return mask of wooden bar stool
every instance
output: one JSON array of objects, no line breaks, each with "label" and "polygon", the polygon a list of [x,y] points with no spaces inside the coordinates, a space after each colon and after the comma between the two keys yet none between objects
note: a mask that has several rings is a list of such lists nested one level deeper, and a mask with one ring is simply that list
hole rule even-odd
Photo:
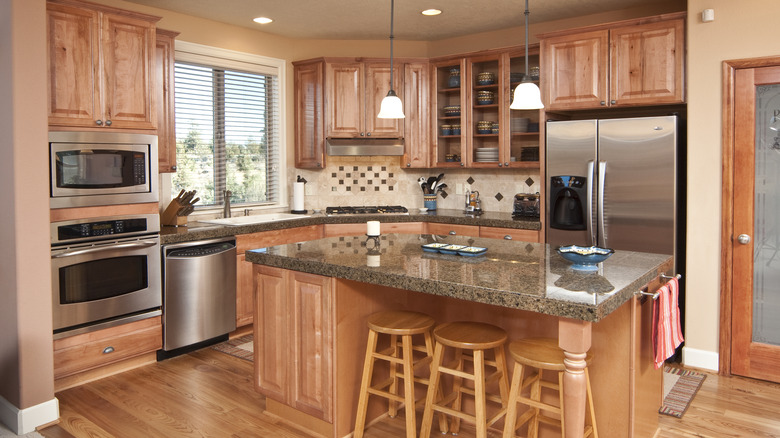
[{"label": "wooden bar stool", "polygon": [[[434,331],[436,343],[428,391],[420,434],[421,438],[429,438],[434,411],[453,416],[450,432],[454,435],[458,434],[460,427],[460,420],[464,419],[475,424],[477,438],[485,438],[487,434],[487,427],[499,420],[505,414],[508,397],[508,380],[504,345],[507,339],[507,334],[503,329],[489,324],[473,322],[453,322],[440,325]],[[435,397],[440,386],[442,373],[454,376],[452,392],[441,397]],[[474,415],[461,411],[462,394],[468,394],[474,397],[475,407]],[[451,364],[443,365],[444,351],[446,347],[454,348],[455,359]],[[499,410],[491,418],[487,417],[487,401],[500,404]],[[494,382],[498,383],[500,396],[487,393],[486,386]],[[473,373],[466,372],[464,365],[468,361],[473,362]],[[494,360],[485,359],[485,351],[493,350]],[[474,382],[472,387],[463,386],[463,378]],[[495,371],[486,375],[485,365],[491,366]]]},{"label": "wooden bar stool", "polygon": [[[415,377],[414,369],[430,364],[433,354],[433,345],[431,330],[435,324],[434,318],[421,313],[395,310],[375,313],[369,316],[368,323],[369,332],[358,404],[354,438],[362,438],[364,431],[369,395],[376,395],[388,399],[388,413],[391,418],[397,415],[397,403],[403,403],[405,408],[406,432],[407,438],[414,438],[416,434],[415,398],[414,383],[428,384],[428,379],[420,376]],[[390,368],[389,378],[382,382],[372,385],[375,360],[383,360],[389,362]],[[386,350],[376,351],[379,334],[390,335],[390,345]],[[424,345],[413,345],[413,335],[424,335]],[[444,434],[447,430],[446,419],[442,416],[440,425]],[[414,361],[414,351],[424,353],[423,357]],[[399,395],[399,379],[403,379],[403,396]],[[402,365],[402,374],[397,373],[397,365]],[[420,398],[419,403],[424,402],[424,398]]]},{"label": "wooden bar stool", "polygon": [[[509,352],[515,362],[509,399],[509,405],[507,409],[503,438],[515,438],[515,431],[529,421],[527,437],[534,438],[538,436],[539,421],[561,427],[561,436],[565,436],[563,424],[564,413],[563,406],[563,377],[565,369],[563,350],[559,348],[557,340],[549,338],[531,338],[509,342]],[[585,425],[584,437],[592,436],[598,438],[591,388],[587,366],[585,370],[586,384],[586,408],[589,412],[590,424]],[[558,391],[559,406],[553,405],[541,401],[541,393],[543,387]],[[545,370],[558,371],[558,383],[542,380],[542,372]],[[537,373],[524,380],[524,367],[537,368]],[[530,407],[517,419],[517,403],[522,403]],[[560,415],[560,419],[554,418],[544,415],[540,410]],[[531,385],[529,397],[522,396],[523,389]],[[585,360],[589,366],[593,357],[589,352]]]}]

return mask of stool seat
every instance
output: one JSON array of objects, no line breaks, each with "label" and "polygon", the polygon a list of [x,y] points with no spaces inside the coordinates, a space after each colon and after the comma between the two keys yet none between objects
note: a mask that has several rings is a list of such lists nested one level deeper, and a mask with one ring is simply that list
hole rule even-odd
[{"label": "stool seat", "polygon": [[470,322],[453,322],[443,324],[434,329],[434,336],[436,341],[450,347],[472,350],[479,349],[485,350],[495,348],[503,345],[507,339],[507,334],[503,329],[486,323]]},{"label": "stool seat", "polygon": [[[515,361],[531,367],[559,371],[565,371],[565,366],[564,362],[565,356],[563,350],[559,347],[556,339],[546,338],[529,338],[520,340],[512,341],[509,345],[509,353]],[[585,361],[589,366],[594,356],[591,353],[587,353]]]},{"label": "stool seat", "polygon": [[369,316],[367,324],[370,329],[384,334],[397,335],[410,335],[423,334],[432,329],[435,324],[435,320],[431,317],[423,313],[407,311],[390,310],[376,313]]}]

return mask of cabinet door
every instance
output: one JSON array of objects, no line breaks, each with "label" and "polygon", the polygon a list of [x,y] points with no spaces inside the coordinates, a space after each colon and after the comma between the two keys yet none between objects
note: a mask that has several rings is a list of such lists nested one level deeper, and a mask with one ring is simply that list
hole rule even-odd
[{"label": "cabinet door", "polygon": [[174,104],[174,40],[177,33],[157,29],[155,60],[155,90],[154,99],[157,116],[158,152],[159,172],[176,172],[176,150]]},{"label": "cabinet door", "polygon": [[254,265],[255,305],[255,312],[258,316],[257,321],[254,325],[254,342],[255,348],[254,355],[256,383],[256,390],[268,397],[281,403],[288,403],[287,396],[288,376],[292,355],[290,351],[291,334],[288,329],[289,324],[288,320],[289,306],[287,302],[288,296],[285,284],[285,271],[281,269],[268,267],[260,265]]},{"label": "cabinet door", "polygon": [[548,110],[591,108],[605,106],[607,97],[608,30],[602,30],[541,39],[542,83],[542,99]]},{"label": "cabinet door", "polygon": [[315,62],[307,64],[296,65],[294,70],[295,84],[295,167],[320,169],[325,167],[325,141],[323,88],[324,74],[324,62]]},{"label": "cabinet door", "polygon": [[505,228],[480,226],[479,236],[481,237],[499,239],[529,242],[539,242],[539,236],[540,232],[537,230],[528,230]]},{"label": "cabinet door", "polygon": [[289,271],[289,285],[288,292],[292,294],[291,312],[293,316],[292,337],[290,341],[294,343],[294,360],[290,365],[293,369],[294,377],[290,383],[291,406],[298,410],[332,423],[333,365],[332,361],[333,341],[333,278],[299,272]]},{"label": "cabinet door", "polygon": [[245,254],[238,254],[237,259],[236,321],[236,327],[241,327],[253,323],[254,307],[253,270],[253,263],[246,261]]},{"label": "cabinet door", "polygon": [[406,168],[425,168],[430,167],[430,128],[429,121],[430,117],[429,82],[430,71],[428,63],[409,63],[404,66],[404,93],[402,97],[406,118],[404,122],[404,135],[405,151],[402,162]]},{"label": "cabinet door", "polygon": [[327,106],[328,121],[327,132],[328,137],[350,138],[366,136],[362,122],[365,112],[363,95],[364,85],[364,78],[363,63],[355,62],[351,63],[327,63],[326,74]]},{"label": "cabinet door", "polygon": [[[403,137],[404,119],[381,119],[377,117],[380,111],[381,103],[389,91],[390,83],[390,63],[365,63],[365,87],[363,93],[365,101],[363,117],[365,134],[370,137],[393,138]],[[404,98],[403,67],[396,63],[393,68],[393,89],[400,98]],[[410,114],[404,101],[404,106],[404,114]]]},{"label": "cabinet door", "polygon": [[453,235],[464,236],[479,237],[480,233],[479,226],[469,225],[443,224],[444,223],[427,223],[427,231],[429,234],[444,235]]},{"label": "cabinet door", "polygon": [[152,65],[155,48],[155,26],[150,22],[118,15],[104,13],[102,20],[102,92],[104,125],[116,128],[156,129],[156,114],[152,99],[153,91]]},{"label": "cabinet door", "polygon": [[96,105],[99,87],[97,77],[99,29],[97,12],[83,9],[48,3],[47,8],[47,23],[48,43],[48,115],[50,124],[86,127],[94,127],[100,110]]},{"label": "cabinet door", "polygon": [[466,63],[464,58],[440,60],[432,63],[431,72],[431,119],[432,129],[436,130],[436,134],[433,138],[433,149],[431,155],[431,163],[433,167],[444,168],[465,167],[468,156],[466,150],[466,135],[469,125],[466,87],[466,83],[460,76],[465,75]]},{"label": "cabinet door", "polygon": [[610,31],[611,62],[610,79],[610,105],[631,105],[684,102],[683,79],[684,33],[684,21],[681,19],[617,28]]}]

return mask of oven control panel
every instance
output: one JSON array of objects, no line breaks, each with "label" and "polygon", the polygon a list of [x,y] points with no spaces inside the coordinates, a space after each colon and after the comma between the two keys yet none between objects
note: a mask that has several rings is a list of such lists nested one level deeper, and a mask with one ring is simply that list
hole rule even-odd
[{"label": "oven control panel", "polygon": [[58,244],[103,239],[107,237],[121,237],[159,233],[159,215],[129,215],[123,216],[98,218],[83,220],[56,222],[51,224],[52,244]]}]

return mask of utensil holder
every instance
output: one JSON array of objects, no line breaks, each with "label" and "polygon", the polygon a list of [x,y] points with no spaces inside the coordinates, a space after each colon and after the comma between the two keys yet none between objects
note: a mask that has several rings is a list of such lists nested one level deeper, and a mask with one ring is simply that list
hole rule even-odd
[{"label": "utensil holder", "polygon": [[179,209],[183,206],[175,199],[171,201],[171,202],[161,215],[161,224],[169,226],[185,226],[187,223],[187,216],[179,216],[178,213]]},{"label": "utensil holder", "polygon": [[437,195],[435,194],[425,194],[424,197],[424,207],[428,209],[428,211],[436,210],[437,208]]}]

